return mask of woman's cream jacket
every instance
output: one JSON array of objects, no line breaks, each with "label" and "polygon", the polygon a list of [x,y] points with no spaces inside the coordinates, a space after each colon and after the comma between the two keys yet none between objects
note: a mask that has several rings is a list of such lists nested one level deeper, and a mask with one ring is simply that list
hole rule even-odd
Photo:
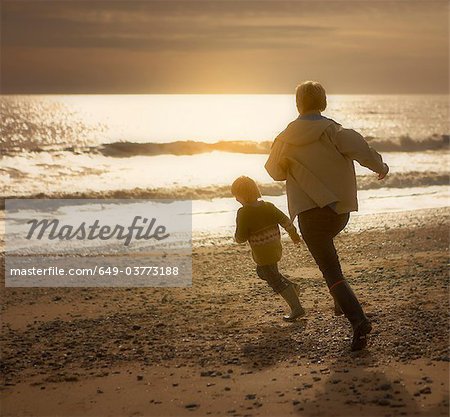
[{"label": "woman's cream jacket", "polygon": [[356,177],[353,160],[375,172],[382,173],[385,169],[381,155],[371,148],[361,135],[353,130],[344,128],[332,120],[324,117],[318,120],[306,120],[299,118],[289,124],[285,130],[279,134],[273,143],[269,157],[265,165],[266,170],[273,179],[279,181],[286,181],[289,213],[292,220],[301,212],[317,207],[323,207],[329,205],[338,213],[345,213],[358,210]]}]

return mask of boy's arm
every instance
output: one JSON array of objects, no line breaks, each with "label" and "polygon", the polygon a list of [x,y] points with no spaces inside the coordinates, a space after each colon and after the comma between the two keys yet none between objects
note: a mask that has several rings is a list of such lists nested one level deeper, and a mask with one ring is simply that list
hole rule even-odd
[{"label": "boy's arm", "polygon": [[291,239],[294,243],[298,243],[302,240],[301,239],[292,221],[280,210],[277,207],[273,206],[275,210],[277,221],[286,231],[289,235]]},{"label": "boy's arm", "polygon": [[243,218],[242,213],[239,209],[238,211],[236,221],[235,241],[238,243],[245,243],[248,239],[248,229]]}]

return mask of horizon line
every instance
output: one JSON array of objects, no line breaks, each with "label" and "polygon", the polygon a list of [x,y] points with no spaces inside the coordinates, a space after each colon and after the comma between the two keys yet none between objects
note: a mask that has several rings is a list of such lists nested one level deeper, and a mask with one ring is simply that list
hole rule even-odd
[{"label": "horizon line", "polygon": [[[168,95],[203,95],[201,96],[210,95],[233,95],[237,96],[254,95],[295,95],[295,90],[291,92],[285,92],[275,93],[271,92],[243,93],[234,92],[226,93],[221,92],[219,93],[200,93],[196,92],[188,93],[183,92],[179,93],[170,92],[164,93],[159,92],[157,93],[146,92],[140,93],[128,92],[116,93],[86,92],[16,92],[10,92],[6,93],[0,92],[0,96],[30,96],[34,95],[45,96],[68,95],[88,95],[92,96],[97,95],[97,96],[104,95]],[[360,95],[385,96],[392,95],[399,96],[403,95],[408,96],[417,95],[450,95],[450,91],[445,92],[426,92],[394,93],[327,93],[327,96],[352,95]]]}]

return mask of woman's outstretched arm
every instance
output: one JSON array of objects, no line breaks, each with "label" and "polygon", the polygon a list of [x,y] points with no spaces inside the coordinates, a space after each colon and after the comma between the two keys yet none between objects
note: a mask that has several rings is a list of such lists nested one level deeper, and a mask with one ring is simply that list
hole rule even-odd
[{"label": "woman's outstretched arm", "polygon": [[372,148],[371,148],[362,135],[353,130],[341,128],[337,133],[334,139],[335,144],[339,152],[351,159],[356,161],[361,165],[379,174],[379,179],[383,179],[389,170],[388,166],[384,163],[381,155]]}]

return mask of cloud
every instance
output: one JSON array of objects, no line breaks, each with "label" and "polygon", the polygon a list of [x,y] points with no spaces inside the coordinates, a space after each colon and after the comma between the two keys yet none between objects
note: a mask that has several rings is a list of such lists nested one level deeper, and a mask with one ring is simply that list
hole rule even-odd
[{"label": "cloud", "polygon": [[156,92],[263,92],[289,92],[300,78],[330,80],[335,92],[405,92],[448,91],[448,5],[447,1],[332,1],[235,0],[129,1],[14,1],[2,1],[2,90],[9,92]]},{"label": "cloud", "polygon": [[[57,3],[50,7],[48,2],[31,3],[29,7],[24,7],[24,2],[14,3],[11,9],[7,7],[3,17],[2,45],[41,48],[67,47],[72,48],[105,48],[163,50],[254,48],[291,48],[306,40],[312,40],[317,36],[326,36],[336,29],[330,26],[302,23],[292,15],[295,9],[290,13],[282,8],[269,18],[269,10],[273,11],[273,3],[263,1],[264,7],[256,13],[244,13],[236,8],[236,2],[212,2],[213,7],[204,7],[205,2],[184,2],[94,2],[94,7],[87,8],[85,2],[71,3],[67,6]],[[203,9],[199,12],[199,4],[203,4]],[[178,7],[167,7],[173,3]]]}]

